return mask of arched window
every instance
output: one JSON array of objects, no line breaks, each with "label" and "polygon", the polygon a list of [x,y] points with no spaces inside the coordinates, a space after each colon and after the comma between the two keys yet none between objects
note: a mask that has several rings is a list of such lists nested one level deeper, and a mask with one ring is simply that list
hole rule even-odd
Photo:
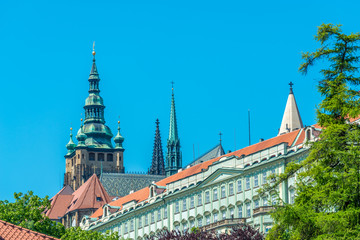
[{"label": "arched window", "polygon": [[113,161],[113,154],[107,154],[107,161]]},{"label": "arched window", "polygon": [[89,153],[89,160],[91,161],[95,161],[95,153]]},{"label": "arched window", "polygon": [[99,153],[98,156],[98,161],[104,161],[104,154],[103,153]]}]

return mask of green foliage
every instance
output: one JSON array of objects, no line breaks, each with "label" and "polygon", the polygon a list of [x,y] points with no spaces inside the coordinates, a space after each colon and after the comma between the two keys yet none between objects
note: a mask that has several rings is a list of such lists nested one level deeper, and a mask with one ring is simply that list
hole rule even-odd
[{"label": "green foliage", "polygon": [[99,232],[93,231],[89,231],[81,230],[81,229],[77,227],[78,228],[72,228],[66,229],[66,233],[60,238],[63,240],[118,240],[119,238],[118,233],[116,232],[111,233],[107,232],[108,233],[103,234]]},{"label": "green foliage", "polygon": [[349,124],[348,119],[356,117],[360,114],[360,106],[358,86],[360,83],[360,79],[357,75],[359,59],[358,53],[359,49],[360,34],[343,34],[339,25],[323,24],[318,29],[315,39],[320,42],[321,46],[316,52],[303,54],[304,63],[299,68],[300,72],[306,74],[309,68],[319,60],[324,60],[329,65],[320,71],[323,77],[319,82],[318,89],[323,98],[317,109],[317,121],[323,128],[319,141],[312,143],[309,155],[305,160],[299,163],[290,163],[283,174],[276,176],[275,184],[266,186],[264,191],[270,191],[296,173],[297,177],[296,189],[297,193],[294,205],[284,204],[278,205],[272,214],[275,224],[269,233],[266,239],[360,239],[360,145],[360,128],[358,124]]},{"label": "green foliage", "polygon": [[4,201],[0,201],[0,219],[28,229],[48,235],[60,238],[64,234],[65,230],[64,226],[51,220],[42,213],[47,209],[51,207],[50,202],[47,196],[44,199],[32,194],[34,192],[30,191],[26,194],[18,193],[14,193],[15,202],[12,203],[6,200]]}]

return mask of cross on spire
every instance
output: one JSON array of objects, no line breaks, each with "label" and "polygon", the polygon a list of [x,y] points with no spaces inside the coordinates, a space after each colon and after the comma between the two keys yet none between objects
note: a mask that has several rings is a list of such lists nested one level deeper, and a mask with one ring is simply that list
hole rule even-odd
[{"label": "cross on spire", "polygon": [[295,85],[291,82],[289,83],[290,89],[290,93],[293,93],[293,85]]},{"label": "cross on spire", "polygon": [[172,90],[172,95],[174,92],[174,83],[176,82],[172,81],[171,80]]},{"label": "cross on spire", "polygon": [[221,138],[223,134],[222,134],[220,130],[219,135],[220,140],[219,138],[220,143],[221,145],[222,139],[223,138]]}]

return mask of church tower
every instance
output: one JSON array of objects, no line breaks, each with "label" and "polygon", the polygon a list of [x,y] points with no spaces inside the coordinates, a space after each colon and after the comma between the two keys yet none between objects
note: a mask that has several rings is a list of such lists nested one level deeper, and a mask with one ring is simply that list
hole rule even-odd
[{"label": "church tower", "polygon": [[149,174],[154,175],[165,175],[165,167],[162,147],[160,134],[159,125],[159,121],[157,118],[156,123],[156,127],[154,144],[152,162],[151,167],[149,173]]},{"label": "church tower", "polygon": [[83,123],[81,118],[81,125],[76,137],[78,141],[77,146],[72,139],[72,132],[70,135],[70,141],[66,146],[68,150],[67,154],[65,155],[66,163],[66,167],[64,179],[64,185],[70,185],[74,190],[78,189],[81,185],[89,179],[94,173],[99,175],[101,171],[113,173],[124,173],[123,156],[124,148],[121,146],[124,139],[120,134],[120,127],[118,127],[118,133],[114,140],[116,144],[115,149],[113,146],[111,140],[113,135],[109,127],[105,125],[104,109],[105,109],[102,98],[100,94],[99,84],[100,80],[95,60],[95,52],[93,49],[93,61],[89,79],[89,95],[86,99],[84,108],[85,112],[85,119]]},{"label": "church tower", "polygon": [[303,128],[303,124],[300,115],[296,102],[295,97],[293,91],[293,87],[291,86],[295,85],[291,82],[289,83],[290,87],[290,92],[287,101],[282,121],[279,131],[278,135],[281,135],[298,129]]},{"label": "church tower", "polygon": [[174,93],[174,88],[172,88],[172,93],[171,108],[170,117],[169,136],[167,142],[166,169],[165,167],[166,176],[169,176],[174,174],[178,172],[178,170],[182,168],[182,155],[180,149],[180,141],[178,137],[177,123],[176,116],[175,106]]}]

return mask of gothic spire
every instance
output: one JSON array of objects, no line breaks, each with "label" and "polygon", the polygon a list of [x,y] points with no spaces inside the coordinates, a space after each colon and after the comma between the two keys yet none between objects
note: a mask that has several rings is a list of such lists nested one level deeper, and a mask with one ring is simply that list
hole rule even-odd
[{"label": "gothic spire", "polygon": [[298,129],[303,128],[303,124],[301,118],[296,102],[295,97],[293,91],[293,85],[295,85],[291,82],[289,83],[290,87],[290,90],[285,109],[280,129],[278,135],[281,135]]},{"label": "gothic spire", "polygon": [[178,135],[177,124],[175,107],[174,90],[173,86],[174,82],[172,82],[172,92],[171,109],[170,116],[169,137],[167,143],[166,167],[165,172],[166,170],[166,175],[169,176],[175,174],[182,166],[182,155],[180,149],[180,141]]},{"label": "gothic spire", "polygon": [[159,126],[159,122],[160,123],[158,119],[156,119],[156,127],[154,144],[152,160],[151,168],[150,169],[149,174],[156,175],[165,175],[165,167],[163,153],[161,141]]}]

